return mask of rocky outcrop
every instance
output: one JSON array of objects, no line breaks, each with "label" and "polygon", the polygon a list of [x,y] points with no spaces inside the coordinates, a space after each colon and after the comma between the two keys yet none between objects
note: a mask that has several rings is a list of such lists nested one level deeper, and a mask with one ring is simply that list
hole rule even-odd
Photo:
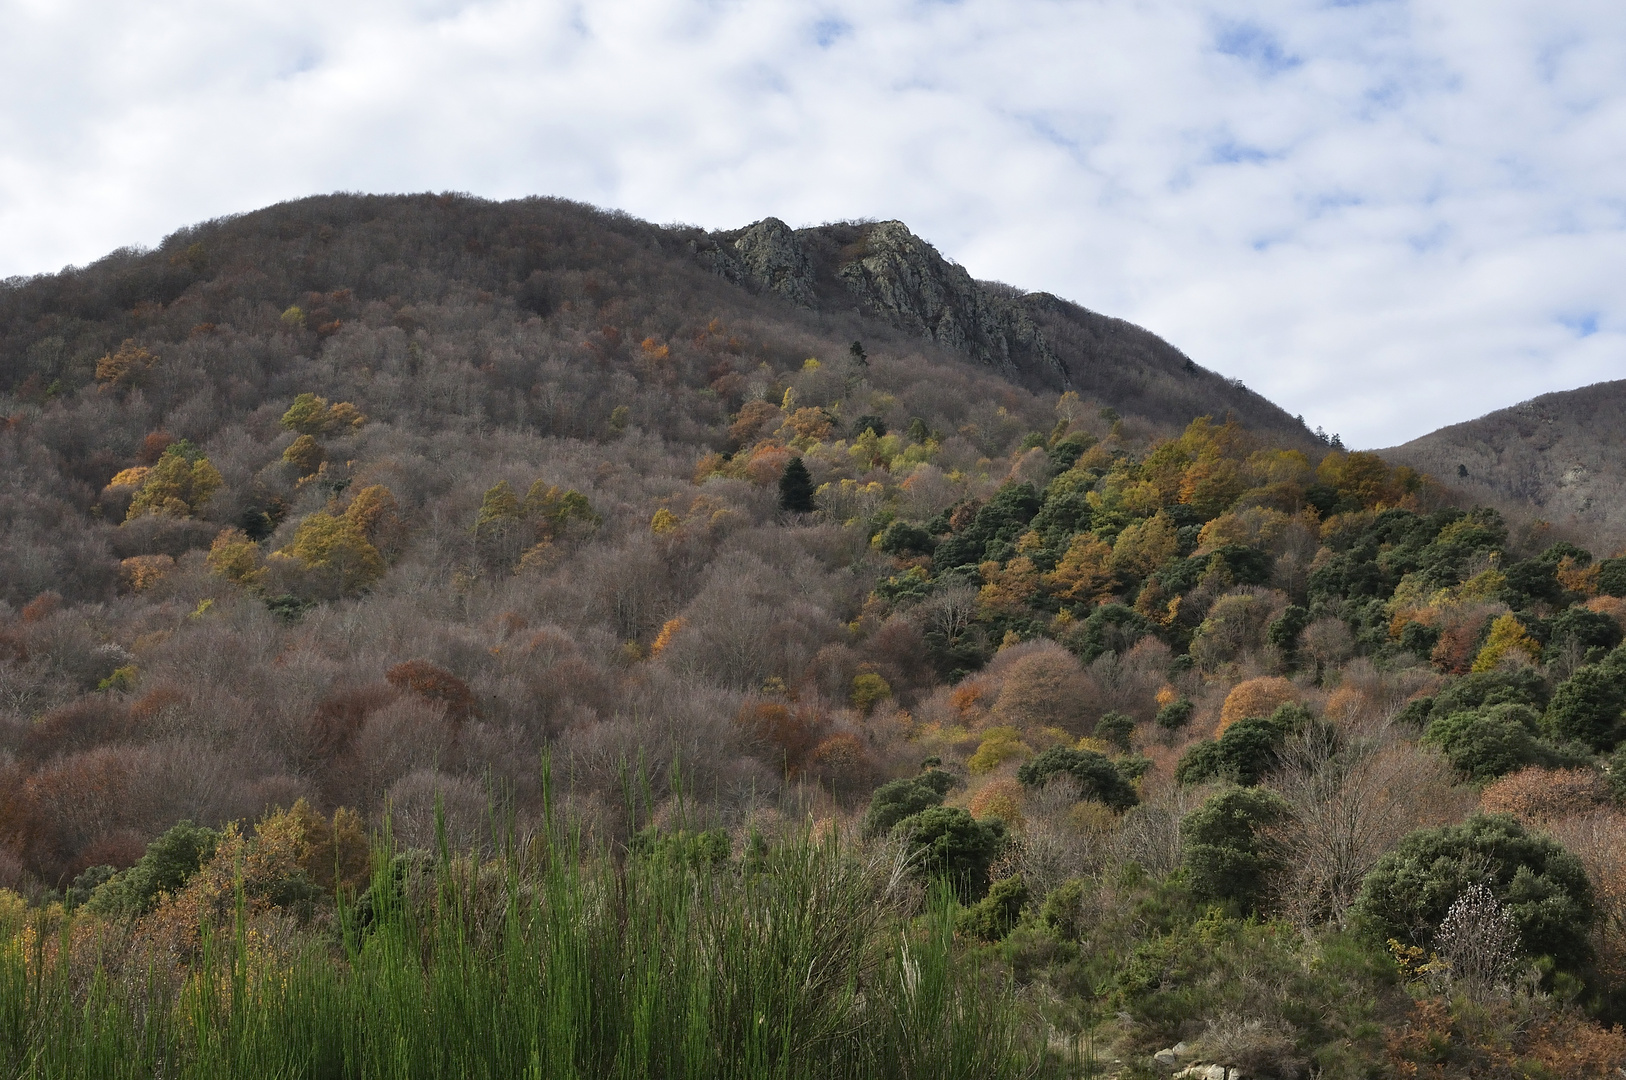
[{"label": "rocky outcrop", "polygon": [[1014,373],[1020,354],[1027,353],[1066,379],[1066,370],[1051,351],[1043,335],[1019,304],[1021,294],[1012,289],[1008,296],[973,280],[965,269],[944,259],[932,246],[910,232],[902,222],[888,221],[870,227],[855,258],[838,267],[838,276],[867,309],[900,327],[967,353],[980,362]]},{"label": "rocky outcrop", "polygon": [[795,233],[783,222],[775,218],[767,218],[750,226],[734,243],[748,280],[759,288],[779,295],[799,305],[811,307],[815,304],[813,273],[810,262]]},{"label": "rocky outcrop", "polygon": [[1172,1072],[1176,1080],[1246,1080],[1243,1072],[1236,1067],[1219,1064],[1198,1062],[1193,1064],[1194,1051],[1186,1042],[1180,1042],[1173,1047],[1158,1051],[1153,1057],[1154,1064]]},{"label": "rocky outcrop", "polygon": [[738,231],[713,235],[690,242],[698,262],[720,276],[756,291],[772,293],[808,308],[843,306],[854,301],[866,313],[883,318],[896,327],[966,353],[975,360],[1014,375],[1037,365],[1050,381],[1068,384],[1067,369],[1050,347],[1019,291],[976,281],[897,220],[859,226],[857,243],[834,243],[828,234],[841,226],[793,230],[777,218],[766,218]]},{"label": "rocky outcrop", "polygon": [[698,261],[721,277],[756,290],[773,293],[803,307],[816,307],[813,268],[794,230],[779,219],[770,217],[757,222],[737,233],[690,242]]},{"label": "rocky outcrop", "polygon": [[1183,425],[1196,416],[1234,417],[1255,430],[1268,431],[1310,450],[1319,446],[1302,423],[1236,382],[1200,367],[1173,346],[1138,326],[1096,313],[1046,293],[1030,293],[994,282],[978,281],[898,221],[834,223],[795,231],[776,218],[766,218],[740,230],[690,235],[689,246],[697,262],[715,274],[752,291],[782,298],[799,307],[827,312],[853,311],[882,320],[903,332],[951,348],[1033,390],[1052,394],[1065,389],[1159,424]]}]

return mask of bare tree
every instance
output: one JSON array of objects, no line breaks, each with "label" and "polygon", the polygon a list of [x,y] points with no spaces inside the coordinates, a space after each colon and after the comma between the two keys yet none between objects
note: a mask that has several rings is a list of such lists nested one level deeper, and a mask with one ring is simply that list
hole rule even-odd
[{"label": "bare tree", "polygon": [[953,644],[970,628],[977,614],[977,590],[967,586],[956,586],[939,590],[920,609],[925,621],[925,630],[939,632],[949,644]]},{"label": "bare tree", "polygon": [[1401,743],[1386,741],[1380,733],[1355,737],[1323,724],[1314,724],[1284,747],[1274,784],[1292,809],[1291,823],[1283,828],[1289,868],[1279,888],[1289,915],[1304,923],[1331,922],[1342,926],[1367,873],[1390,845],[1412,829],[1441,820],[1454,820],[1462,799],[1452,795],[1450,777],[1437,760]]}]

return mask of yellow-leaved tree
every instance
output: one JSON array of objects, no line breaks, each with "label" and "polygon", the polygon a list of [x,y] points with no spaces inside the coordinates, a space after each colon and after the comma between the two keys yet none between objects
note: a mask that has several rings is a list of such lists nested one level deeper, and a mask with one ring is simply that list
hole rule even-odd
[{"label": "yellow-leaved tree", "polygon": [[383,485],[373,485],[358,492],[344,512],[339,514],[321,511],[306,517],[300,524],[291,543],[276,556],[298,560],[308,570],[324,571],[331,575],[338,592],[349,595],[367,588],[383,576],[387,566],[380,545],[388,550],[401,527],[393,495]]},{"label": "yellow-leaved tree", "polygon": [[207,558],[207,565],[212,572],[236,584],[247,586],[254,584],[261,575],[258,545],[239,529],[229,528],[219,533],[211,545]]},{"label": "yellow-leaved tree", "polygon": [[1541,647],[1513,614],[1509,612],[1502,615],[1493,622],[1485,644],[1474,660],[1471,671],[1475,673],[1482,673],[1496,670],[1506,660],[1514,656],[1532,663],[1540,662],[1542,651]]},{"label": "yellow-leaved tree", "polygon": [[298,434],[315,437],[342,433],[359,429],[368,419],[354,404],[347,402],[329,403],[327,399],[309,392],[298,395],[280,420],[283,427]]},{"label": "yellow-leaved tree", "polygon": [[141,346],[132,339],[126,339],[117,350],[102,357],[96,364],[96,380],[104,388],[127,389],[140,383],[160,358]]},{"label": "yellow-leaved tree", "polygon": [[191,517],[204,506],[224,482],[220,473],[194,445],[185,439],[169,445],[157,462],[142,476],[141,485],[129,507],[126,519],[131,520],[150,513],[181,518]]}]

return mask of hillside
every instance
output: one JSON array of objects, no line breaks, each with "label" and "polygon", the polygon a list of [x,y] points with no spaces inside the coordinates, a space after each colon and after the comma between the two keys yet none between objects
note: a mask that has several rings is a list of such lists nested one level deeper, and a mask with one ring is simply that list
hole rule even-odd
[{"label": "hillside", "polygon": [[1534,1075],[1605,1078],[1626,1064],[1626,990],[1626,563],[1464,505],[1415,469],[1323,444],[1281,411],[1141,330],[1048,296],[975,281],[896,221],[702,233],[552,200],[328,196],[183,229],[159,247],[0,287],[0,1017],[0,1073],[30,1075],[1035,1077],[1142,1076],[1210,1063],[1261,1078]]},{"label": "hillside", "polygon": [[1439,477],[1468,498],[1512,512],[1538,516],[1587,538],[1606,551],[1626,547],[1626,402],[1626,379],[1544,395],[1476,419],[1446,427],[1394,448],[1378,451],[1387,459]]}]

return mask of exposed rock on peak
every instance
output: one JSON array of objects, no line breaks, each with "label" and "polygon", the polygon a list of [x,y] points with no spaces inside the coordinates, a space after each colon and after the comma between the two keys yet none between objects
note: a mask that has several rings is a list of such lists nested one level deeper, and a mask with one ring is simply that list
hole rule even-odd
[{"label": "exposed rock on peak", "polygon": [[796,304],[812,307],[816,304],[812,268],[806,253],[793,230],[779,219],[770,217],[751,225],[733,243],[746,280],[759,289],[776,293]]},{"label": "exposed rock on peak", "polygon": [[870,227],[855,258],[838,267],[838,276],[871,313],[879,314],[898,326],[964,352],[983,363],[1014,374],[1023,359],[1051,368],[1064,385],[1070,384],[1068,372],[1049,349],[1043,335],[1020,307],[1020,293],[1002,296],[994,289],[974,281],[965,269],[942,258],[933,246],[911,233],[901,221],[886,221]]},{"label": "exposed rock on peak", "polygon": [[1028,293],[1000,283],[978,281],[899,221],[834,223],[794,231],[777,218],[766,218],[744,228],[691,239],[690,246],[701,266],[754,292],[775,295],[802,307],[833,313],[848,311],[882,319],[900,330],[954,350],[1023,384],[1048,390],[1069,389],[1160,420],[1179,422],[1197,415],[1230,413],[1251,426],[1273,430],[1308,443],[1310,435],[1299,423],[1260,396],[1201,367],[1167,343],[1137,326],[1095,313],[1046,293]]}]

